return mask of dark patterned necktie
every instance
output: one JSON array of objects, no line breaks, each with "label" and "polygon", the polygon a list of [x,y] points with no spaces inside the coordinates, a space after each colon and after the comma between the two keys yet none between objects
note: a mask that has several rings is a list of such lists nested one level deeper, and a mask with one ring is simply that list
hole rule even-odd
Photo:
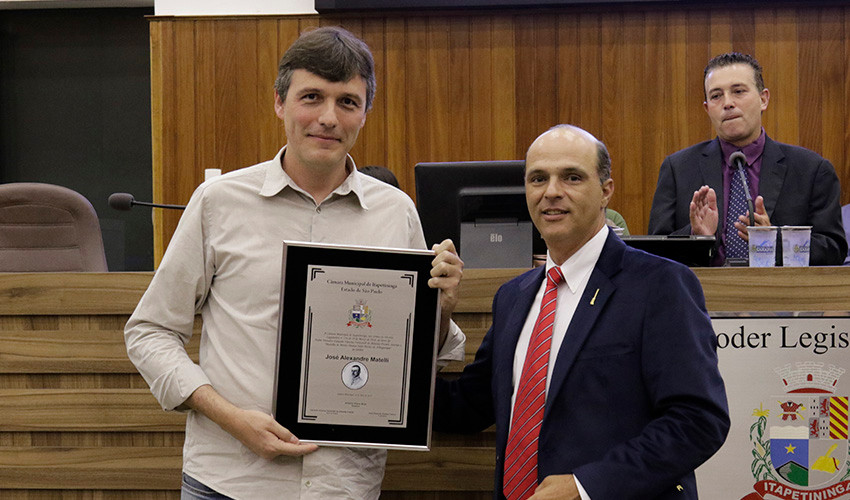
[{"label": "dark patterned necktie", "polygon": [[739,172],[736,168],[732,173],[730,187],[725,229],[725,252],[727,257],[738,258],[744,258],[748,257],[748,248],[747,244],[738,234],[738,232],[734,225],[740,215],[745,215],[748,211],[745,192],[745,188]]},{"label": "dark patterned necktie", "polygon": [[506,451],[503,492],[508,500],[524,500],[533,494],[537,485],[537,464],[538,438],[544,412],[546,382],[548,371],[550,348],[555,315],[558,284],[565,279],[560,268],[556,266],[547,271],[548,277],[539,315],[532,332],[518,387]]}]

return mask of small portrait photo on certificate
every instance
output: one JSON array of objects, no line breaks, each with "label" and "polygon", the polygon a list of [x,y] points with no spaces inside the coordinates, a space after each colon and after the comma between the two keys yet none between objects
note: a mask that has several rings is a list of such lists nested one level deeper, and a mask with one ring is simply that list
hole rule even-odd
[{"label": "small portrait photo on certificate", "polygon": [[356,362],[351,362],[346,364],[342,371],[342,379],[343,383],[348,389],[355,390],[359,389],[366,385],[368,378],[368,371],[363,363]]}]

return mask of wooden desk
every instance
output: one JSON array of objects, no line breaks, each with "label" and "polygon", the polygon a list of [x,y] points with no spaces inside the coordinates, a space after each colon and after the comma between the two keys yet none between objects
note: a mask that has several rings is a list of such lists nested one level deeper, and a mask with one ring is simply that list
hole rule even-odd
[{"label": "wooden desk", "polygon": [[[123,342],[122,328],[151,279],[151,273],[0,274],[0,498],[114,498],[151,499],[178,498],[184,421],[183,415],[162,411],[144,382],[127,359]],[[794,269],[695,269],[706,291],[708,309],[714,311],[767,310],[850,311],[850,267]],[[491,498],[494,455],[492,431],[473,436],[435,434],[431,453],[390,451],[382,498],[429,499]],[[500,284],[517,275],[520,270],[466,270],[455,319],[468,336],[467,359],[471,359],[489,325],[491,299]],[[452,363],[445,371],[450,374],[462,370],[463,363]],[[191,355],[197,359],[197,336],[188,347]]]}]

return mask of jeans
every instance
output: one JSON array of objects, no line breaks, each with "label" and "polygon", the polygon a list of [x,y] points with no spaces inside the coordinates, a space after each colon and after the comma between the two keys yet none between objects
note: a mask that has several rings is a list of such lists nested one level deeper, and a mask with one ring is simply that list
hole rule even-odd
[{"label": "jeans", "polygon": [[215,491],[189,476],[184,473],[182,477],[181,500],[230,500],[230,497],[221,494]]}]

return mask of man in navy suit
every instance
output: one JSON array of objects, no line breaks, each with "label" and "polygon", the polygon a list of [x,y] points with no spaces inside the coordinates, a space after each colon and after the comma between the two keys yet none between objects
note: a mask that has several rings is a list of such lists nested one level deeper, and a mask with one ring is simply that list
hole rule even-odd
[{"label": "man in navy suit", "polygon": [[762,114],[768,107],[770,92],[765,86],[760,65],[752,56],[730,52],[711,59],[704,71],[705,109],[717,134],[716,139],[692,146],[667,157],[662,164],[652,205],[649,224],[649,234],[716,235],[719,249],[714,265],[722,265],[730,252],[726,249],[734,239],[748,241],[748,211],[743,207],[743,213],[729,213],[730,188],[735,172],[729,160],[732,153],[740,150],[746,157],[746,174],[751,195],[754,200],[754,217],[756,225],[801,225],[812,226],[810,261],[811,265],[841,265],[847,255],[847,244],[843,230],[840,208],[840,184],[834,168],[827,160],[807,149],[780,143],[767,137],[762,126]]},{"label": "man in navy suit", "polygon": [[[694,470],[720,448],[728,432],[729,422],[724,384],[717,368],[716,339],[706,310],[700,283],[687,267],[628,247],[605,225],[605,209],[614,191],[607,148],[587,131],[561,124],[537,137],[526,156],[526,197],[532,220],[548,245],[547,263],[504,284],[493,299],[493,323],[475,357],[457,381],[439,381],[435,401],[435,430],[474,433],[496,424],[495,498],[611,500],[697,499]],[[528,398],[522,395],[528,366],[545,375],[545,392],[536,384],[541,400],[538,410],[527,410]],[[530,486],[513,487],[520,475],[531,474]],[[520,420],[529,413],[543,418],[527,427]],[[541,336],[546,342],[542,357],[534,350]],[[530,436],[529,445],[516,452],[516,442]],[[550,285],[547,278],[553,274],[563,276],[558,285]],[[538,332],[548,328],[550,339]],[[550,300],[550,286],[558,298]]]}]

